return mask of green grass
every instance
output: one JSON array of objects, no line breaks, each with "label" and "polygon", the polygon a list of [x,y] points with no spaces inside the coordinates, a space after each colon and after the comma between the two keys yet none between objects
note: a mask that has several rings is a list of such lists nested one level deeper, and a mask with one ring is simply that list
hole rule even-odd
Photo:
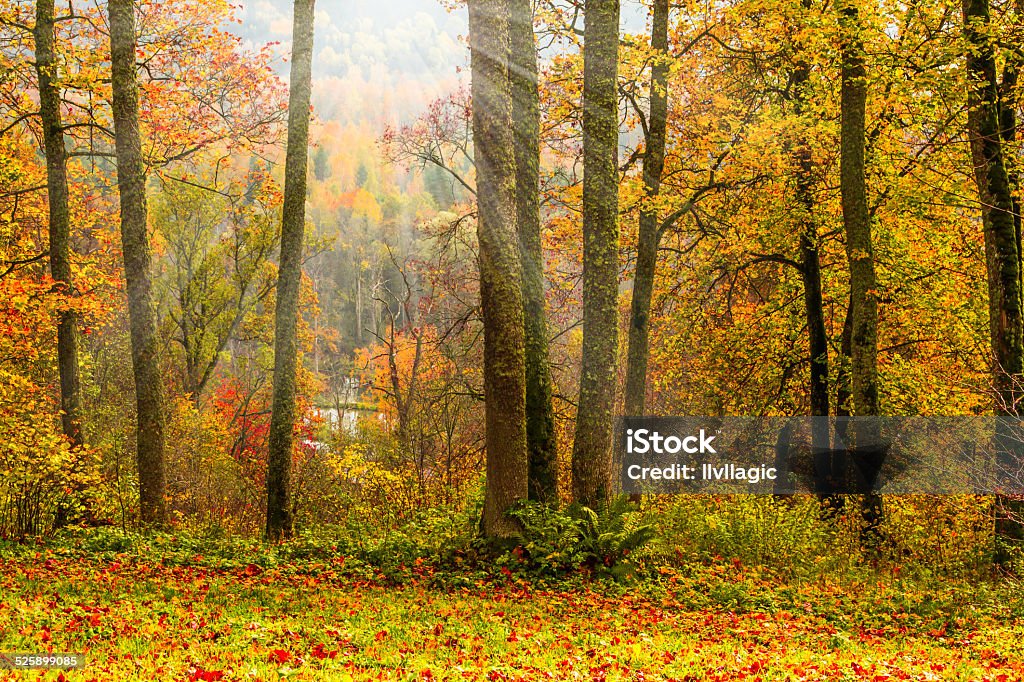
[{"label": "green grass", "polygon": [[[147,551],[107,552],[102,560],[68,549],[39,547],[1,553],[0,572],[0,652],[77,652],[86,654],[87,668],[62,673],[69,680],[362,680],[367,679],[536,680],[736,680],[1024,680],[1024,608],[1018,589],[963,583],[924,586],[891,578],[873,581],[784,583],[773,576],[729,562],[652,572],[642,584],[619,585],[575,579],[545,585],[528,583],[511,573],[441,573],[425,565],[408,567],[407,578],[398,584],[365,567],[352,571],[340,557],[244,564],[179,553],[146,557]],[[38,673],[0,671],[0,679],[36,679]],[[42,679],[58,679],[58,671],[48,671]]]}]

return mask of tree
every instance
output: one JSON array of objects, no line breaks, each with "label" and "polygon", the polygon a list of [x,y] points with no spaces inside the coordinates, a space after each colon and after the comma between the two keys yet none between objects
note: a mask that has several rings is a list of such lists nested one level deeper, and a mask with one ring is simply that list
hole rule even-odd
[{"label": "tree", "polygon": [[323,182],[329,179],[332,174],[330,163],[327,151],[323,146],[318,146],[313,158],[314,172],[314,176],[318,181]]},{"label": "tree", "polygon": [[290,479],[294,429],[296,416],[297,330],[299,298],[302,274],[302,251],[305,227],[305,211],[311,89],[311,78],[315,0],[296,0],[294,7],[285,179],[275,321],[274,382],[268,449],[266,537],[271,541],[279,541],[292,535],[291,483]]},{"label": "tree", "polygon": [[278,245],[276,213],[280,202],[275,188],[267,186],[268,178],[257,172],[246,178],[246,191],[233,182],[223,191],[164,179],[162,190],[151,203],[153,226],[164,242],[166,256],[158,266],[162,302],[160,312],[170,319],[170,339],[179,346],[184,388],[197,407],[229,344],[254,311],[273,292],[277,274],[270,260]]},{"label": "tree", "polygon": [[975,181],[980,195],[985,241],[990,308],[991,340],[997,398],[997,412],[1016,415],[1019,398],[1017,386],[1024,367],[1024,310],[1022,306],[1019,235],[1015,221],[1013,190],[1007,170],[1007,156],[1003,148],[1000,114],[1013,106],[1003,106],[1000,97],[996,57],[990,38],[990,10],[988,0],[963,0],[964,29],[968,52],[967,63],[969,115],[968,122]]},{"label": "tree", "polygon": [[146,179],[139,128],[138,91],[135,55],[137,42],[133,0],[111,0],[108,5],[110,30],[112,82],[112,106],[121,218],[121,234],[129,312],[133,367],[137,409],[137,452],[141,519],[144,524],[160,525],[166,522],[164,454],[164,437],[165,421],[162,379],[159,363],[159,348],[152,294],[151,254],[147,226]]},{"label": "tree", "polygon": [[[53,0],[38,0],[36,5],[35,44],[35,64],[38,80],[40,109],[47,174],[47,192],[49,208],[49,255],[51,275],[57,288],[70,297],[74,291],[71,264],[69,197],[65,144],[55,46],[55,13]],[[63,433],[73,447],[83,445],[78,340],[78,319],[72,308],[61,312],[58,319],[57,342]]]},{"label": "tree", "polygon": [[470,0],[468,7],[471,57],[472,123],[477,181],[480,293],[484,333],[484,354],[486,483],[483,531],[489,537],[507,537],[517,529],[514,521],[505,515],[510,506],[528,496],[528,458],[527,454],[525,341],[521,261],[516,225],[516,160],[512,119],[513,107],[509,70],[510,46],[510,19],[508,3],[498,0]]},{"label": "tree", "polygon": [[539,193],[540,123],[537,57],[533,27],[532,0],[512,0],[510,29],[511,57],[510,77],[515,138],[514,142],[517,181],[516,190],[516,217],[523,273],[522,282],[525,328],[526,400],[527,437],[529,456],[529,496],[531,500],[556,501],[558,467],[548,349],[548,332],[545,307],[543,257],[541,246]]},{"label": "tree", "polygon": [[877,360],[877,300],[875,267],[865,174],[865,124],[867,93],[866,71],[858,8],[849,0],[839,9],[842,35],[841,138],[841,175],[840,184],[852,300],[852,386],[853,414],[857,416],[878,416]]},{"label": "tree", "polygon": [[617,86],[620,6],[618,0],[585,0],[585,14],[583,106],[583,338],[581,375],[572,464],[574,498],[585,505],[601,504],[609,495],[618,344],[618,179],[617,170],[618,114]]},{"label": "tree", "polygon": [[[855,0],[846,0],[839,8],[841,57],[840,191],[850,275],[851,334],[850,369],[852,412],[854,417],[875,417],[879,415],[877,375],[878,297],[865,171],[867,82],[861,21]],[[876,419],[857,419],[854,424],[854,447],[852,460],[856,470],[856,491],[864,495],[865,538],[869,538],[881,518],[881,502],[873,490],[885,453],[880,444],[880,429]]]},{"label": "tree", "polygon": [[[984,232],[989,299],[990,343],[992,354],[996,413],[1000,415],[1020,415],[1021,382],[1024,371],[1024,301],[1022,297],[1021,242],[1019,206],[1014,197],[1014,184],[1007,167],[1014,152],[1016,102],[1003,100],[1003,92],[1012,98],[1016,82],[1016,57],[1011,56],[1004,67],[1003,88],[999,85],[996,54],[990,38],[991,18],[988,0],[963,0],[963,19],[967,51],[968,103],[968,127],[975,180],[979,194]],[[998,535],[1020,540],[1024,529],[1013,517],[1021,518],[1022,502],[998,496],[999,516],[996,528]],[[1005,433],[1005,426],[1001,421],[997,433],[1000,451],[1007,453],[1020,452],[1012,434]],[[1002,465],[1015,468],[1019,464],[1011,454]]]},{"label": "tree", "polygon": [[649,345],[650,310],[656,269],[660,233],[657,210],[650,204],[660,195],[662,174],[664,170],[668,115],[668,80],[669,74],[668,49],[668,0],[655,0],[653,8],[652,33],[652,48],[654,52],[651,69],[650,103],[643,159],[643,182],[646,201],[641,209],[637,247],[637,260],[634,278],[629,329],[625,391],[625,411],[627,415],[644,415],[645,407]]},{"label": "tree", "polygon": [[[829,390],[829,351],[822,292],[820,242],[814,193],[814,163],[807,131],[802,129],[801,137],[791,152],[796,169],[795,193],[799,210],[800,273],[803,283],[809,357],[809,388],[810,416],[827,417],[830,413]],[[838,474],[836,457],[831,451],[827,421],[815,420],[812,427],[812,448],[814,452],[815,487],[819,494],[828,495],[832,493]],[[801,54],[792,73],[792,94],[794,114],[801,119],[807,118],[811,66],[806,56]],[[812,9],[812,0],[801,0],[801,6],[806,12]]]}]

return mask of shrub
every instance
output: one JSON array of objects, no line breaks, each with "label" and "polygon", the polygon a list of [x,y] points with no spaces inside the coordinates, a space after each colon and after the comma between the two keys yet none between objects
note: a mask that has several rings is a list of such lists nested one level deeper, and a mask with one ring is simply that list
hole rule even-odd
[{"label": "shrub", "polygon": [[519,545],[513,550],[511,558],[506,554],[502,561],[520,564],[532,571],[547,575],[559,575],[582,567],[599,576],[607,576],[619,580],[632,577],[637,568],[632,555],[652,539],[654,531],[652,526],[640,523],[640,514],[636,512],[625,497],[617,497],[606,507],[596,510],[577,504],[571,505],[563,510],[534,502],[522,503],[510,510],[509,515],[518,520],[522,529],[518,537]]},{"label": "shrub", "polygon": [[0,537],[23,537],[52,533],[59,517],[72,521],[84,514],[91,501],[87,492],[97,481],[95,453],[86,449],[70,449],[68,443],[53,427],[53,421],[47,415],[51,407],[49,398],[43,390],[24,377],[0,369]]},{"label": "shrub", "polygon": [[706,561],[721,558],[739,561],[748,565],[769,567],[792,575],[811,576],[843,568],[848,569],[860,559],[857,536],[852,523],[843,518],[832,520],[827,519],[817,498],[809,496],[785,497],[739,495],[718,497],[688,496],[656,500],[650,512],[652,522],[657,528],[657,541],[651,551],[665,560],[679,562]]}]

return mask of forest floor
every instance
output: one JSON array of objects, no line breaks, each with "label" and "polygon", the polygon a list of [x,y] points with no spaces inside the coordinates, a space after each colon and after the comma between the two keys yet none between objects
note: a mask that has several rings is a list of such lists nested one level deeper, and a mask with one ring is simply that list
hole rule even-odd
[{"label": "forest floor", "polygon": [[932,583],[929,588],[892,576],[874,581],[841,584],[828,581],[784,582],[730,562],[660,571],[640,584],[620,585],[577,579],[538,587],[507,572],[457,579],[423,566],[411,567],[406,580],[397,582],[350,574],[341,558],[267,567],[206,561],[202,556],[175,562],[128,553],[98,556],[42,549],[0,556],[0,653],[83,653],[88,664],[80,670],[17,672],[0,669],[0,679],[131,680],[544,680],[988,680],[999,682],[1024,679],[1024,598],[1019,585],[976,583]]}]

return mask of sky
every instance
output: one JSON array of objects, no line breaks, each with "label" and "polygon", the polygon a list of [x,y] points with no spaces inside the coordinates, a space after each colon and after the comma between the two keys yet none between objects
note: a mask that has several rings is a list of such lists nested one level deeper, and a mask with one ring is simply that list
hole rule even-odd
[{"label": "sky", "polygon": [[[313,94],[314,109],[322,120],[365,121],[381,124],[408,121],[425,108],[428,103],[468,83],[467,15],[464,7],[449,12],[438,0],[317,0],[314,37]],[[289,51],[292,25],[292,0],[243,0],[239,13],[241,34],[251,48],[258,48],[269,42],[280,41],[279,52],[286,56]],[[622,13],[624,30],[642,31],[648,12],[640,0],[624,0]],[[278,63],[281,75],[287,78],[287,65],[282,61]]]}]

